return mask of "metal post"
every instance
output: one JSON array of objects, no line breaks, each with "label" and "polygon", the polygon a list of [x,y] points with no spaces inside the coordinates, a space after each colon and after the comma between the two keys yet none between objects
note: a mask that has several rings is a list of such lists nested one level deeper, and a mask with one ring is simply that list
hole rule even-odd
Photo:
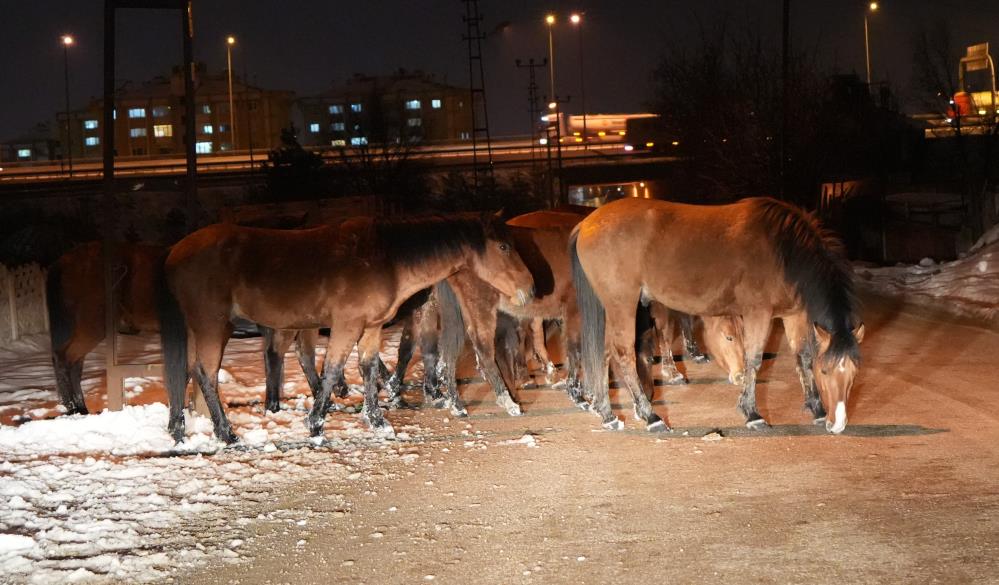
[{"label": "metal post", "polygon": [[583,120],[583,140],[584,148],[588,150],[588,144],[589,140],[587,126],[587,112],[585,99],[584,48],[582,26],[581,20],[576,24],[579,48],[578,52],[579,56],[581,101],[581,105]]},{"label": "metal post", "polygon": [[236,134],[235,117],[233,95],[233,75],[232,68],[231,49],[234,42],[231,36],[227,38],[226,44],[227,50],[228,91],[229,95],[230,132],[233,150],[237,150]]},{"label": "metal post", "polygon": [[548,34],[549,56],[548,60],[549,64],[550,80],[550,91],[549,95],[554,99],[555,94],[555,78],[554,65],[555,67],[554,58],[552,24],[548,24]]},{"label": "metal post", "polygon": [[866,69],[866,75],[869,93],[871,90],[872,78],[871,71],[869,41],[869,31],[868,16],[865,12],[864,21],[865,49]]},{"label": "metal post", "polygon": [[105,319],[106,354],[105,359],[107,408],[113,411],[122,409],[125,401],[123,384],[118,376],[116,333],[117,329],[116,318],[115,281],[114,276],[117,257],[114,240],[115,194],[114,183],[115,105],[115,18],[116,0],[105,0],[104,43],[104,72],[102,137],[103,171],[104,194],[103,199],[103,248]]},{"label": "metal post", "polygon": [[72,145],[72,134],[71,130],[72,124],[70,114],[69,70],[68,49],[72,37],[65,37],[70,39],[69,43],[64,39],[63,43],[64,51],[64,70],[65,92],[66,130],[66,154],[68,162],[68,172],[70,179],[73,174]]},{"label": "metal post", "polygon": [[782,55],[781,94],[781,128],[779,150],[779,187],[780,199],[786,199],[786,173],[787,143],[789,96],[788,88],[789,76],[790,20],[790,0],[783,0],[782,21]]}]

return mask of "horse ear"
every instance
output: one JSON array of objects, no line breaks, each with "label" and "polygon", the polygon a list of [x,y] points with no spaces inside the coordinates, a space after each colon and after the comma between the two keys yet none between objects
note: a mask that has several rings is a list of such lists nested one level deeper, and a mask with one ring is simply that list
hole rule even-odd
[{"label": "horse ear", "polygon": [[865,333],[865,327],[863,322],[852,331],[857,343],[859,344],[863,341]]},{"label": "horse ear", "polygon": [[828,349],[831,343],[832,334],[817,323],[813,323],[813,327],[816,339],[818,343],[819,354],[824,354]]}]

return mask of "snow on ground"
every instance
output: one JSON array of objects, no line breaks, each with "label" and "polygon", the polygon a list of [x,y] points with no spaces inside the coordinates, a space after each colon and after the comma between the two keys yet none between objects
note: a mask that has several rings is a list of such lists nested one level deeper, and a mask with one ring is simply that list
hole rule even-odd
[{"label": "snow on ground", "polygon": [[[284,411],[264,413],[259,402],[263,399],[262,357],[259,339],[233,340],[226,352],[222,389],[228,415],[242,441],[228,448],[214,440],[209,419],[189,414],[187,441],[176,446],[166,432],[167,412],[159,379],[131,378],[126,382],[130,405],[122,411],[42,420],[57,414],[47,340],[29,337],[0,353],[0,417],[19,426],[0,425],[0,583],[153,582],[210,560],[240,561],[242,544],[253,538],[252,525],[257,522],[289,521],[303,525],[300,511],[280,510],[259,514],[254,510],[288,487],[303,481],[347,482],[392,476],[381,468],[389,460],[412,465],[420,456],[417,448],[425,432],[394,417],[398,439],[390,442],[371,434],[356,415],[338,412],[328,415],[324,442],[312,442],[303,423],[312,400],[292,354],[287,355]],[[88,359],[84,385],[92,412],[103,405],[103,384],[99,372],[103,355]],[[153,338],[139,341],[134,361],[155,361],[158,349]]]},{"label": "snow on ground", "polygon": [[999,317],[999,242],[994,242],[956,261],[937,264],[931,259],[925,259],[918,264],[878,268],[859,267],[855,270],[859,284],[882,294],[900,297],[908,301],[931,306],[962,315],[987,320],[993,320]]}]

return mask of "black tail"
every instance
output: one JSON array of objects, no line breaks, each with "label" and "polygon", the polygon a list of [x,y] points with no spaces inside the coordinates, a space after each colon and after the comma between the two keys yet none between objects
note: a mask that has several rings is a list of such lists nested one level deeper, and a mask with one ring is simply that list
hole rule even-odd
[{"label": "black tail", "polygon": [[46,279],[46,300],[49,323],[49,330],[52,349],[53,353],[62,348],[67,344],[72,334],[74,322],[66,310],[63,296],[62,279],[62,270],[58,260],[49,267]]},{"label": "black tail", "polygon": [[48,315],[52,362],[56,380],[57,393],[68,414],[88,414],[81,385],[82,367],[82,359],[74,363],[66,361],[65,349],[73,334],[75,324],[73,318],[66,309],[62,279],[62,268],[57,260],[49,267],[46,279],[46,307]]},{"label": "black tail", "polygon": [[440,308],[441,329],[439,341],[439,357],[445,364],[449,364],[452,372],[465,341],[465,325],[458,299],[450,285],[444,280],[435,285],[435,290]]},{"label": "black tail", "polygon": [[164,375],[170,409],[169,429],[175,440],[182,441],[184,437],[184,424],[183,409],[185,402],[188,377],[187,327],[183,313],[169,287],[165,272],[161,266],[158,277],[157,288],[157,310],[160,322],[160,333],[163,352],[163,361]]},{"label": "black tail", "polygon": [[605,312],[601,302],[592,287],[579,261],[577,249],[578,228],[570,236],[570,251],[573,279],[581,320],[581,358],[583,367],[585,395],[597,397],[596,388],[604,382],[606,374],[605,367]]}]

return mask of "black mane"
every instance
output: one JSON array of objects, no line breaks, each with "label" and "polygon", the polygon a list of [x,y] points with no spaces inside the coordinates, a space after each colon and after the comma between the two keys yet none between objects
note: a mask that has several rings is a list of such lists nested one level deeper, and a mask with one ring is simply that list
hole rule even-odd
[{"label": "black mane", "polygon": [[789,204],[768,198],[756,199],[757,212],[766,232],[772,235],[776,252],[786,279],[795,289],[804,305],[810,322],[816,323],[831,333],[832,340],[826,356],[829,360],[847,357],[859,362],[859,346],[852,332],[854,311],[856,304],[852,271],[846,260],[842,244],[836,236],[822,228],[815,217]]},{"label": "black mane", "polygon": [[478,253],[483,253],[490,228],[480,214],[455,214],[453,215],[434,215],[414,218],[383,220],[376,221],[374,225],[378,241],[383,245],[385,253],[394,261],[412,265],[433,258],[458,254],[465,248],[470,248]]}]

